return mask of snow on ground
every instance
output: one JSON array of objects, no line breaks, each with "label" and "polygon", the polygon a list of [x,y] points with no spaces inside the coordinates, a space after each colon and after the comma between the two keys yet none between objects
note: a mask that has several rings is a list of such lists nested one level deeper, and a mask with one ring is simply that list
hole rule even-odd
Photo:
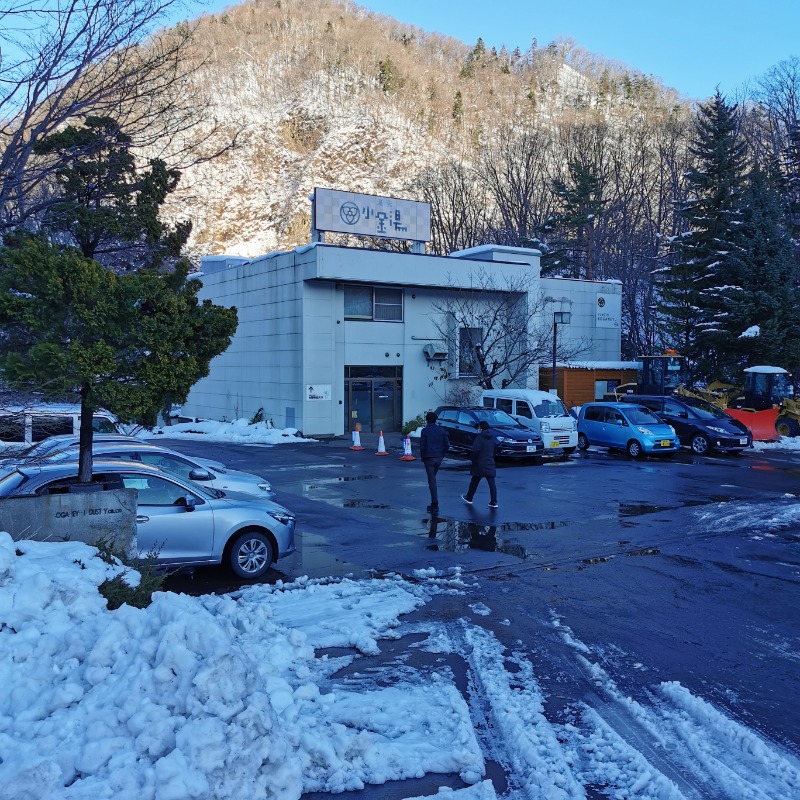
[{"label": "snow on ground", "polygon": [[800,437],[780,437],[777,441],[769,442],[757,441],[753,442],[753,449],[756,451],[800,451]]},{"label": "snow on ground", "polygon": [[[496,800],[495,786],[486,778],[485,753],[502,766],[509,780],[504,798],[586,798],[588,785],[611,797],[668,799],[715,797],[787,800],[800,796],[800,764],[674,681],[662,682],[637,700],[623,694],[599,658],[553,615],[549,625],[598,692],[576,700],[569,721],[549,720],[534,666],[523,652],[509,652],[490,631],[468,620],[403,623],[400,618],[429,602],[436,593],[470,593],[459,570],[445,575],[422,569],[411,584],[398,579],[321,581],[302,578],[288,584],[252,586],[230,595],[198,597],[158,592],[149,608],[108,610],[96,587],[123,570],[102,561],[92,547],[79,543],[18,541],[0,532],[0,796],[5,800],[216,800],[268,797],[293,800],[310,791],[339,792],[427,774],[461,776],[463,789],[442,788],[437,797],[452,800]],[[421,632],[403,658],[340,678],[360,657],[380,654],[381,641]],[[445,661],[416,667],[408,657],[414,648],[434,654],[456,654],[468,667],[469,691],[462,693]],[[478,619],[493,615],[490,606],[473,604]]]}]

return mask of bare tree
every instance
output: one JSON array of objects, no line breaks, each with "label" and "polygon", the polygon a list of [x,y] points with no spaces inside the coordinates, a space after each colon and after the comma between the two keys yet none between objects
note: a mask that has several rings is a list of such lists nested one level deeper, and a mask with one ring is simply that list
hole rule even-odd
[{"label": "bare tree", "polygon": [[493,226],[490,198],[486,186],[475,172],[461,162],[451,161],[426,170],[416,177],[409,187],[410,194],[431,203],[431,252],[442,255],[488,242],[488,232]]},{"label": "bare tree", "polygon": [[[548,364],[552,356],[553,330],[553,314],[544,313],[548,302],[533,279],[509,279],[501,286],[489,270],[479,269],[471,273],[469,287],[452,289],[439,301],[434,303],[432,317],[438,337],[443,341],[449,354],[448,365],[438,377],[443,380],[464,379],[470,384],[485,389],[526,383],[540,364]],[[588,349],[586,341],[560,342],[557,352],[558,360],[570,360]]]},{"label": "bare tree", "polygon": [[[171,150],[171,166],[181,166],[210,154],[199,154],[197,140],[215,141],[193,76],[202,62],[193,51],[191,26],[184,22],[167,29],[158,29],[183,6],[176,0],[0,0],[0,211],[0,225],[14,225],[26,221],[47,207],[51,199],[49,179],[58,164],[58,154],[43,159],[34,153],[36,143],[71,122],[91,114],[113,118],[139,148]],[[198,126],[203,129],[203,137],[189,135]]]},{"label": "bare tree", "polygon": [[497,211],[497,226],[493,233],[493,241],[514,246],[525,246],[534,243],[540,226],[549,217],[552,206],[552,135],[543,128],[529,127],[518,128],[509,126],[499,132],[496,142],[485,149],[480,169],[480,173],[487,186]]}]

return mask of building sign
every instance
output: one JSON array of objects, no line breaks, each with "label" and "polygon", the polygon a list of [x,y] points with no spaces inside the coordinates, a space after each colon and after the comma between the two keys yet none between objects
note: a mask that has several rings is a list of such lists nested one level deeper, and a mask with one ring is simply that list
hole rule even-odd
[{"label": "building sign", "polygon": [[325,189],[314,188],[314,228],[319,231],[328,231],[385,238],[430,242],[430,203]]},{"label": "building sign", "polygon": [[596,300],[596,327],[601,328],[620,328],[621,310],[621,295],[615,294],[608,294],[598,293]]},{"label": "building sign", "polygon": [[332,393],[332,385],[328,384],[317,384],[313,385],[306,385],[306,401],[330,401]]}]

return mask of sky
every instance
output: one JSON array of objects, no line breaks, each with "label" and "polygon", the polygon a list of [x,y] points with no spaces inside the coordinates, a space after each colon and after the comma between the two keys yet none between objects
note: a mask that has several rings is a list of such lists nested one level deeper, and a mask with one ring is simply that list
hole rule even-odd
[{"label": "sky", "polygon": [[[735,98],[740,90],[779,62],[794,56],[800,58],[800,2],[794,0],[672,0],[666,4],[648,0],[485,0],[361,0],[360,5],[431,32],[446,34],[471,45],[480,37],[488,47],[528,50],[534,37],[540,47],[559,37],[570,37],[586,49],[656,77],[690,99],[703,100],[714,94],[717,87],[728,97]],[[234,3],[211,0],[206,9],[213,12]]]}]

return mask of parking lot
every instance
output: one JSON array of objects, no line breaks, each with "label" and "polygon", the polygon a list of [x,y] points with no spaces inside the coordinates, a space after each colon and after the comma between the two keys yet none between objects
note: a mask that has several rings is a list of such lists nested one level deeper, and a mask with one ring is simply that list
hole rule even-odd
[{"label": "parking lot", "polygon": [[[469,480],[467,461],[447,458],[439,475],[440,514],[433,519],[425,510],[429,498],[421,461],[403,461],[400,436],[386,442],[387,456],[376,456],[377,442],[364,437],[365,450],[356,452],[343,440],[269,447],[170,442],[178,450],[214,458],[269,478],[280,501],[298,515],[298,553],[278,563],[266,579],[290,581],[300,577],[350,576],[359,578],[397,572],[413,580],[416,570],[469,574],[475,579],[472,594],[504,617],[502,625],[492,616],[484,622],[512,647],[521,643],[541,659],[545,684],[564,707],[592,686],[587,676],[566,666],[551,633],[556,618],[607,664],[620,670],[620,682],[636,695],[660,680],[680,682],[784,743],[800,742],[800,701],[792,689],[798,665],[800,560],[796,554],[800,536],[800,460],[792,452],[750,452],[740,455],[699,457],[686,450],[668,458],[629,459],[626,455],[594,450],[540,466],[516,463],[501,466],[498,472],[499,510],[490,511],[484,486],[469,507],[460,498]],[[194,592],[232,588],[213,576],[176,577],[170,588]],[[453,616],[468,611],[466,604],[432,612]]]}]

